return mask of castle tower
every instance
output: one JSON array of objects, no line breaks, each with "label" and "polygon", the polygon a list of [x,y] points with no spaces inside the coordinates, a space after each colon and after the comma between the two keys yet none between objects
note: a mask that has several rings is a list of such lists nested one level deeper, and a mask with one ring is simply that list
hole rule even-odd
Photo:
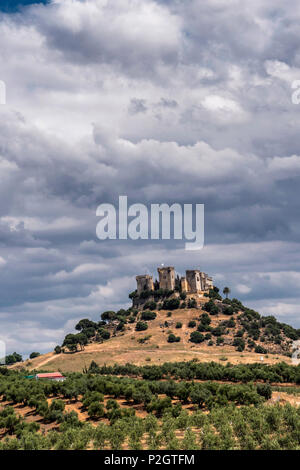
[{"label": "castle tower", "polygon": [[201,292],[202,290],[201,275],[202,273],[198,270],[187,270],[186,273],[186,279],[188,287],[188,292],[194,293]]},{"label": "castle tower", "polygon": [[207,274],[203,273],[205,272],[200,272],[201,288],[202,291],[204,291],[208,289],[207,286]]},{"label": "castle tower", "polygon": [[143,291],[150,291],[154,290],[153,278],[149,275],[138,275],[140,276],[136,276],[137,286],[137,293],[139,294]]},{"label": "castle tower", "polygon": [[156,269],[158,270],[159,278],[159,285],[160,289],[170,290],[174,290],[175,288],[175,271],[174,267],[163,267]]},{"label": "castle tower", "polygon": [[181,277],[181,291],[183,292],[187,292],[188,290],[188,286],[187,281],[185,277]]}]

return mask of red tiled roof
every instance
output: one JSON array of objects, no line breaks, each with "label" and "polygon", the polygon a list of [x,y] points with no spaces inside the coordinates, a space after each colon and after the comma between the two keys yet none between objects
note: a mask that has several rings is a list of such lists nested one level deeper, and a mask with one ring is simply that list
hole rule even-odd
[{"label": "red tiled roof", "polygon": [[59,372],[56,372],[52,373],[41,373],[36,375],[36,377],[41,378],[63,378],[64,376]]}]

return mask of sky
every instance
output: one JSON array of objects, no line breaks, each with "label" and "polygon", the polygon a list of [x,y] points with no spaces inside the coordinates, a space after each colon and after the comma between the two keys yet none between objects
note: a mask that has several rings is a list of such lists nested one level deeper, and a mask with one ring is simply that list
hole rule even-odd
[{"label": "sky", "polygon": [[46,4],[50,2],[50,0],[1,0],[0,5],[0,11],[2,11],[6,13],[15,13],[21,10],[25,7],[32,4],[37,4],[41,3],[42,4]]},{"label": "sky", "polygon": [[[233,295],[252,308],[299,328],[300,272],[299,213],[300,141],[300,106],[292,102],[292,83],[300,78],[300,5],[277,0],[172,0],[57,0],[47,4],[40,3],[0,13],[0,79],[6,84],[6,104],[0,104],[0,336],[6,343],[8,352],[17,351],[25,355],[33,351],[46,352],[59,344],[80,318],[100,319],[101,311],[129,306],[128,293],[135,289],[135,275],[154,274],[161,263],[174,266],[181,276],[188,269],[198,268],[212,275],[218,287],[229,286]],[[205,205],[205,247],[197,252],[185,251],[182,241],[99,241],[96,236],[96,207],[102,203],[116,203],[120,195],[127,195],[130,203],[197,203]]]}]

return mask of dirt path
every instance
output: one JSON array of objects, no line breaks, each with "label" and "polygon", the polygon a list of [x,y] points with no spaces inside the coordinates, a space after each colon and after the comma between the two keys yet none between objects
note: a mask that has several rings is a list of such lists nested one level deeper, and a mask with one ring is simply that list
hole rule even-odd
[{"label": "dirt path", "polygon": [[38,368],[39,368],[44,365],[50,362],[56,358],[57,356],[54,355],[50,357],[40,363],[37,367]]}]

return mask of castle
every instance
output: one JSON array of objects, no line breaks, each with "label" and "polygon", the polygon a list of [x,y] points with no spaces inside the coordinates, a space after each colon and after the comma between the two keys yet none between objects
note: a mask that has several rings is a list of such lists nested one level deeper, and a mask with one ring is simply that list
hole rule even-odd
[{"label": "castle", "polygon": [[[186,270],[186,276],[179,279],[180,285],[180,291],[189,294],[200,294],[208,291],[213,288],[213,280],[205,273],[198,270]],[[159,288],[165,290],[175,290],[176,280],[174,267],[157,267],[159,278]],[[136,276],[137,286],[137,293],[139,294],[144,291],[151,291],[155,290],[153,279],[153,277],[149,275],[140,275]]]}]

